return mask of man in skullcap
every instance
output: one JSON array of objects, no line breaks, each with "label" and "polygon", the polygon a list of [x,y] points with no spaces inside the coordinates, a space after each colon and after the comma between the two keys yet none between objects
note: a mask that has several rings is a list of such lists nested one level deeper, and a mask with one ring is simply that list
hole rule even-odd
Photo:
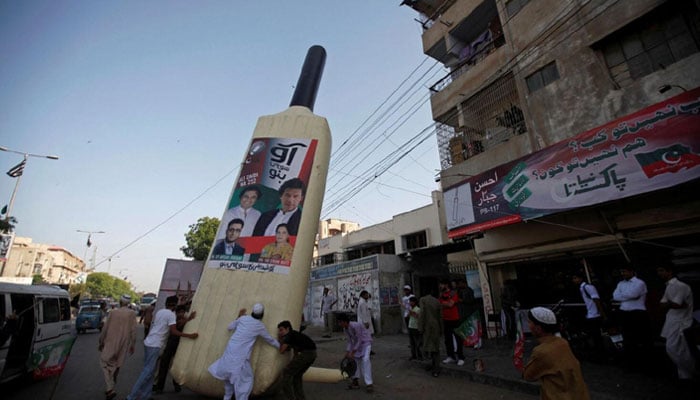
[{"label": "man in skullcap", "polygon": [[247,315],[245,307],[239,311],[238,318],[228,325],[228,331],[235,331],[230,338],[224,353],[219,359],[209,366],[208,370],[216,379],[224,381],[225,389],[224,400],[230,400],[235,393],[235,400],[247,400],[253,388],[254,376],[250,360],[252,350],[258,336],[264,339],[267,343],[276,348],[280,348],[279,342],[270,335],[261,320],[264,314],[264,306],[260,303],[256,303],[253,307],[251,316]]},{"label": "man in skullcap", "polygon": [[125,294],[121,296],[119,301],[120,307],[111,311],[108,316],[100,335],[98,347],[100,354],[100,365],[104,375],[106,386],[105,396],[107,400],[113,399],[116,395],[114,389],[118,373],[125,360],[127,352],[133,355],[136,335],[136,317],[135,312],[128,307],[131,301],[131,297]]},{"label": "man in skullcap", "polygon": [[547,400],[554,399],[589,400],[589,393],[583,378],[579,362],[573,354],[566,339],[553,335],[558,329],[556,316],[551,310],[543,307],[534,307],[528,313],[528,323],[531,333],[538,340],[539,345],[535,347],[524,369],[523,378],[530,381],[541,380],[541,400]]}]

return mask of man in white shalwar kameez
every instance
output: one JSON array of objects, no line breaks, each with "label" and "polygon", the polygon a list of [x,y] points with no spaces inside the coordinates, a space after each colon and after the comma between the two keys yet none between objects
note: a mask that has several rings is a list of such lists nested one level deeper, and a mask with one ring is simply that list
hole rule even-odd
[{"label": "man in white shalwar kameez", "polygon": [[251,316],[245,315],[246,309],[240,309],[239,317],[228,326],[228,331],[234,331],[221,358],[209,366],[208,370],[215,378],[224,381],[225,389],[224,400],[230,400],[235,393],[235,400],[247,400],[252,390],[254,381],[254,374],[249,360],[254,345],[258,336],[262,337],[267,343],[279,349],[280,343],[270,335],[261,321],[264,313],[264,306],[257,302],[253,307]]},{"label": "man in white shalwar kameez", "polygon": [[694,361],[684,335],[683,331],[692,325],[693,297],[690,286],[678,280],[674,275],[672,266],[657,267],[657,273],[666,283],[666,288],[661,301],[662,308],[667,310],[665,322],[660,335],[666,339],[666,349],[670,359],[677,365],[678,379],[685,380],[692,379],[695,372]]},{"label": "man in white shalwar kameez", "polygon": [[360,294],[360,298],[358,303],[356,312],[357,316],[357,321],[363,324],[365,328],[369,331],[371,335],[375,334],[372,322],[372,317],[371,310],[369,306],[369,294],[366,290],[362,290]]}]

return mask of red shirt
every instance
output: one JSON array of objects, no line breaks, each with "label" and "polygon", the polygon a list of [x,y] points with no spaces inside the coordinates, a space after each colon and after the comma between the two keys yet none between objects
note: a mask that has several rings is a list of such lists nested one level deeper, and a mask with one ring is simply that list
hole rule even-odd
[{"label": "red shirt", "polygon": [[451,300],[454,304],[450,307],[442,307],[442,316],[443,320],[450,321],[454,321],[459,320],[459,314],[458,307],[459,299],[457,293],[453,291],[450,291],[441,293],[439,300],[442,305],[447,304]]}]

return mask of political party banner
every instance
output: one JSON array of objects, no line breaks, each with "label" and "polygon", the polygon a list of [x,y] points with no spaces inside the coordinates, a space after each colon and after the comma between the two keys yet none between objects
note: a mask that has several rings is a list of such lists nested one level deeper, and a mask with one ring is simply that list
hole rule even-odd
[{"label": "political party banner", "polygon": [[291,262],[302,212],[303,203],[318,140],[309,139],[277,138],[255,138],[250,145],[226,210],[222,218],[210,256],[207,262],[207,267],[265,272],[288,273]]},{"label": "political party banner", "polygon": [[32,356],[31,365],[34,379],[40,379],[60,375],[66,364],[71,350],[76,338],[72,336],[65,340],[41,347],[35,350]]},{"label": "political party banner", "polygon": [[666,188],[700,178],[700,87],[580,134],[539,151],[492,169],[447,188],[444,192],[448,236],[452,238],[530,219]]}]

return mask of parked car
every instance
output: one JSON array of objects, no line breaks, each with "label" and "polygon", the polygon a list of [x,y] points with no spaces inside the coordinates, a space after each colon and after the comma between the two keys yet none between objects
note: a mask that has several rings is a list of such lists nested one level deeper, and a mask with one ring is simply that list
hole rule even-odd
[{"label": "parked car", "polygon": [[83,304],[79,310],[76,320],[76,329],[78,333],[83,333],[90,329],[96,329],[101,331],[103,326],[104,313],[99,303],[86,303],[88,304]]}]

